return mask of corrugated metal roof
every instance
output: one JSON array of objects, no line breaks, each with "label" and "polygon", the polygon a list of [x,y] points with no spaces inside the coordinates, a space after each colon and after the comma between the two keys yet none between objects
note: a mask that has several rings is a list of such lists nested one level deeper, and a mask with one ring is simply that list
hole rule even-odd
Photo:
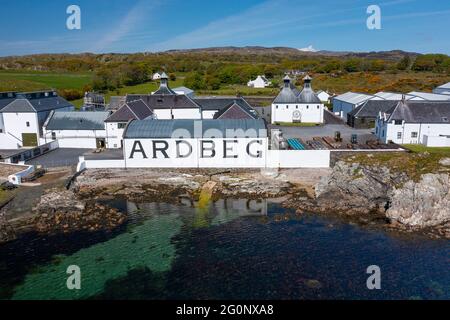
[{"label": "corrugated metal roof", "polygon": [[104,130],[105,128],[104,122],[108,117],[110,113],[108,112],[92,112],[87,111],[83,112],[55,112],[51,114],[46,126],[47,130]]},{"label": "corrugated metal roof", "polygon": [[342,94],[335,97],[332,99],[346,102],[352,104],[358,104],[366,101],[370,99],[374,98],[374,96],[360,93],[348,92],[343,94]]},{"label": "corrugated metal roof", "polygon": [[418,92],[414,91],[407,94],[422,98],[429,101],[443,101],[450,100],[450,96],[439,94],[430,93],[424,92]]},{"label": "corrugated metal roof", "polygon": [[218,138],[223,137],[231,138],[258,137],[267,137],[267,131],[265,122],[260,119],[234,119],[216,120],[212,119],[204,120],[189,120],[151,120],[133,121],[128,125],[123,137],[132,139],[136,138],[191,138],[214,137]]},{"label": "corrugated metal roof", "polygon": [[447,83],[442,85],[437,87],[437,88],[442,89],[450,89],[450,82]]},{"label": "corrugated metal roof", "polygon": [[179,87],[171,89],[176,92],[178,91],[179,92],[183,92],[185,94],[191,94],[195,92],[192,89],[182,86]]},{"label": "corrugated metal roof", "polygon": [[376,93],[374,95],[385,100],[395,100],[399,101],[402,100],[403,96],[405,96],[405,100],[409,100],[415,97],[411,95],[405,95],[401,93],[387,92],[382,92],[384,91]]}]

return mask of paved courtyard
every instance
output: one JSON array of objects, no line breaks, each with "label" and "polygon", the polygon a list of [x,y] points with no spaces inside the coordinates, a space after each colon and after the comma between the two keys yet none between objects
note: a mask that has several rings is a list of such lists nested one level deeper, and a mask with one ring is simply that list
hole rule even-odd
[{"label": "paved courtyard", "polygon": [[26,164],[35,165],[41,165],[45,168],[60,167],[77,165],[79,156],[90,153],[94,150],[90,149],[80,149],[64,148],[60,148],[46,154],[30,160],[26,162]]}]

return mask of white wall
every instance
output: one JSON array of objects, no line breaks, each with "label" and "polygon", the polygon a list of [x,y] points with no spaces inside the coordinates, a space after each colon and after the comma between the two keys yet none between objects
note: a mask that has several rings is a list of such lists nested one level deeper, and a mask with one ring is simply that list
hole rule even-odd
[{"label": "white wall", "polygon": [[[22,133],[35,133],[39,144],[40,139],[39,125],[36,113],[3,113],[3,117],[5,132],[7,135],[15,137],[14,141],[15,140],[21,145],[23,144],[22,139]],[[29,127],[27,126],[27,122],[29,123]]]},{"label": "white wall", "polygon": [[293,115],[295,111],[299,111],[301,114],[301,122],[306,123],[323,123],[324,111],[324,104],[272,104],[271,117],[271,123],[280,122],[286,122],[293,123]]},{"label": "white wall", "polygon": [[330,150],[268,150],[267,157],[267,167],[280,168],[329,168],[330,164]]},{"label": "white wall", "polygon": [[433,137],[425,135],[424,134],[423,140],[423,144],[428,147],[450,147],[450,137],[442,136],[437,136]]},{"label": "white wall", "polygon": [[123,128],[119,129],[118,127],[118,123],[114,122],[107,122],[105,124],[107,136],[107,148],[115,149],[117,148],[121,148],[121,143],[123,135],[123,133],[125,129]]},{"label": "white wall", "polygon": [[60,148],[84,148],[93,149],[97,148],[96,139],[99,138],[106,138],[106,130],[49,130],[47,131],[44,127],[44,136],[47,142],[52,141],[52,132],[56,132],[56,139],[58,142]]},{"label": "white wall", "polygon": [[203,119],[213,119],[215,114],[219,111],[217,110],[204,110],[203,109],[202,114]]},{"label": "white wall", "polygon": [[[433,137],[438,137],[442,135],[450,135],[450,124],[425,124],[405,123],[397,125],[393,122],[388,123],[377,120],[377,126],[379,127],[377,137],[382,141],[386,143],[390,141],[399,144],[424,144],[424,136]],[[417,137],[413,137],[413,133],[417,133]],[[383,137],[383,129],[385,134]]]},{"label": "white wall", "polygon": [[[172,114],[173,112],[174,119],[201,119],[201,112],[199,108],[185,108],[181,109],[172,109]],[[171,113],[170,109],[154,109],[154,115],[155,113],[157,119],[162,120],[167,119],[171,119]]]},{"label": "white wall", "polygon": [[[177,167],[194,168],[199,167],[206,168],[221,167],[219,168],[240,167],[265,167],[265,161],[267,146],[267,138],[240,138],[236,139],[182,139],[184,142],[179,144],[179,154],[187,157],[177,157],[177,143],[180,139],[126,139],[124,142],[124,151],[126,166],[130,168],[159,167]],[[170,158],[166,158],[160,151],[156,152],[156,158],[153,157],[153,141],[165,141],[168,145],[167,154]],[[135,141],[140,141],[146,157],[140,152],[131,153],[134,145]],[[227,151],[227,158],[225,158],[224,145],[224,141],[227,141],[227,146],[230,150]],[[201,156],[201,141],[204,141],[204,157]],[[214,141],[214,152],[209,150],[213,145],[207,141]],[[157,143],[156,147],[163,147],[164,143]],[[247,153],[247,147],[250,143],[249,151],[253,156]],[[191,147],[193,151],[189,154],[189,149],[188,143]],[[260,156],[256,157],[259,150]],[[238,158],[232,158],[235,154]],[[237,140],[237,143],[232,142]]]}]

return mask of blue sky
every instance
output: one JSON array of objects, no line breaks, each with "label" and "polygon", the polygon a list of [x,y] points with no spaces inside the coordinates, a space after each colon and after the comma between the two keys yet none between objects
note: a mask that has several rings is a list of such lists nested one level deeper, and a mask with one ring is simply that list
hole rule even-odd
[{"label": "blue sky", "polygon": [[[435,52],[450,54],[450,2],[439,0],[381,0],[373,1],[351,0],[311,0],[307,1],[269,0],[216,0],[212,1],[188,0],[0,0],[2,8],[0,23],[0,56],[38,53],[81,52],[123,52],[162,51],[170,49],[197,48],[215,46],[243,46],[252,45],[303,48],[310,46],[318,50],[349,51],[375,51],[399,49],[424,53]],[[366,26],[367,7],[372,4],[380,5],[382,17],[382,30],[368,30]],[[66,9],[71,3],[81,7],[81,30],[67,30],[66,25]]]}]

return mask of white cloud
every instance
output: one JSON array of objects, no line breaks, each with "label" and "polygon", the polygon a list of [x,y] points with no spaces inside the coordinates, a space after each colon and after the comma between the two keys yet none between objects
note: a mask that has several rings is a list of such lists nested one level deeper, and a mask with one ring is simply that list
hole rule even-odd
[{"label": "white cloud", "polygon": [[304,52],[316,52],[319,51],[312,47],[314,46],[310,45],[308,45],[310,46],[304,48],[300,48],[297,50]]}]

